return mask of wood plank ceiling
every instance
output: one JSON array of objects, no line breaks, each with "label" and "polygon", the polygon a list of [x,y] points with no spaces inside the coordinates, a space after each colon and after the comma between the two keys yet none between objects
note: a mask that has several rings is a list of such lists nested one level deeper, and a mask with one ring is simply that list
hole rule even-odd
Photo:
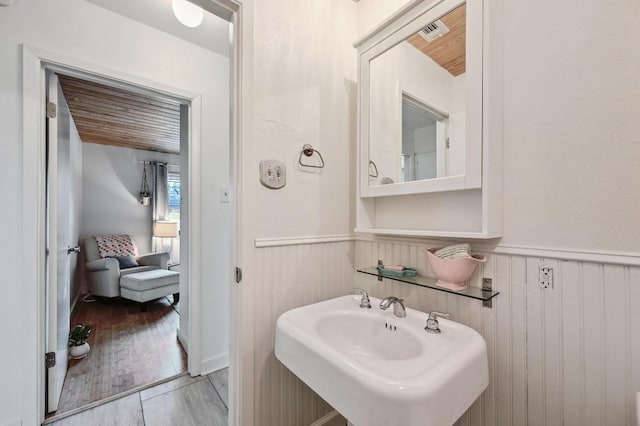
[{"label": "wood plank ceiling", "polygon": [[466,59],[465,55],[466,43],[466,3],[453,10],[439,19],[448,27],[450,31],[442,36],[430,42],[417,33],[407,39],[412,45],[428,56],[454,76],[465,73],[466,69]]},{"label": "wood plank ceiling", "polygon": [[178,154],[180,149],[180,104],[177,102],[141,94],[63,75],[58,75],[64,95],[81,138],[83,142],[116,146]]}]

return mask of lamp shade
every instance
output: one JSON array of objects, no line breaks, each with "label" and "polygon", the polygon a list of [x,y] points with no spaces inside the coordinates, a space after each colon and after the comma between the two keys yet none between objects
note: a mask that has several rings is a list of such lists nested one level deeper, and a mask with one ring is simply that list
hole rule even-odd
[{"label": "lamp shade", "polygon": [[155,221],[153,225],[153,236],[161,238],[172,238],[178,236],[178,223],[174,221]]}]

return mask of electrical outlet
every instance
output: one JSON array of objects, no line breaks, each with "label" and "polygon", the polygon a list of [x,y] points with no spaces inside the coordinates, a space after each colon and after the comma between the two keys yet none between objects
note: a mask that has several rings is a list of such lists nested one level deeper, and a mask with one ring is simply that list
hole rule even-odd
[{"label": "electrical outlet", "polygon": [[553,289],[553,268],[539,268],[539,282],[541,289]]},{"label": "electrical outlet", "polygon": [[262,160],[260,163],[260,182],[266,187],[272,189],[279,189],[285,186],[286,182],[286,167],[284,163],[278,160]]}]

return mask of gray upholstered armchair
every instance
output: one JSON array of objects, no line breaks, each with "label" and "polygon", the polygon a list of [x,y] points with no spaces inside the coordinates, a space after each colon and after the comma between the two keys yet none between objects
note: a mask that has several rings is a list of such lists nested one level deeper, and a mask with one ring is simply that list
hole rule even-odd
[{"label": "gray upholstered armchair", "polygon": [[[120,261],[113,257],[101,257],[101,252],[95,237],[91,237],[84,240],[86,258],[87,260],[86,267],[88,280],[89,292],[93,295],[105,297],[115,297],[120,296],[120,277],[124,275],[156,269],[167,269],[170,256],[167,252],[154,253],[134,256],[139,266],[124,268],[120,268]],[[136,255],[138,250],[130,236],[121,236],[130,238]]]}]

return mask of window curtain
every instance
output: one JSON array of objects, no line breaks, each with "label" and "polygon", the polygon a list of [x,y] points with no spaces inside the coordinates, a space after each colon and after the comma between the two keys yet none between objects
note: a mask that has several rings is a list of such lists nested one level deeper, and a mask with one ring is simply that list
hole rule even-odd
[{"label": "window curtain", "polygon": [[[168,220],[169,210],[168,179],[168,171],[167,164],[165,163],[155,161],[151,163],[154,170],[153,206],[153,221],[164,220]],[[152,236],[152,251],[154,252],[166,250],[164,239]]]}]

